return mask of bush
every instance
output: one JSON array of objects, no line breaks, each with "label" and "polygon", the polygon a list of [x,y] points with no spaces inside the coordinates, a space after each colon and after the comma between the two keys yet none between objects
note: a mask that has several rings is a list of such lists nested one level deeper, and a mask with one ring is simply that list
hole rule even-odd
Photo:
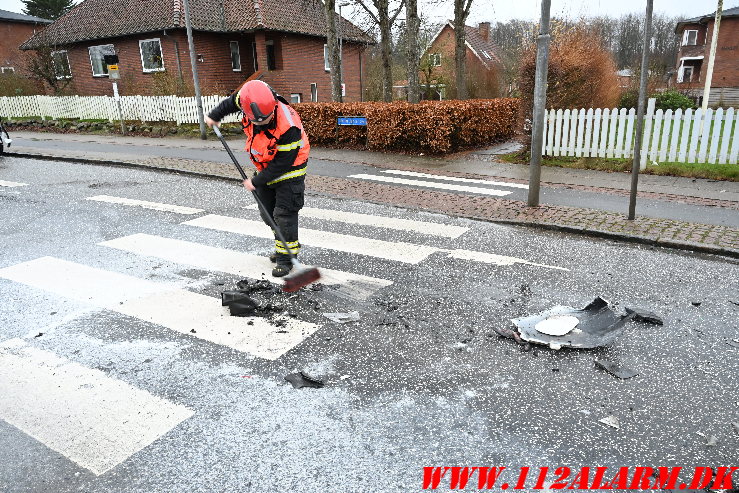
[{"label": "bush", "polygon": [[[311,143],[330,146],[365,146],[370,150],[425,152],[437,154],[451,152],[476,146],[482,146],[511,137],[514,132],[519,104],[518,99],[496,99],[490,100],[440,101],[424,101],[416,105],[400,101],[389,103],[372,102],[356,103],[302,103],[293,105],[301,118]],[[338,116],[366,116],[368,121],[368,127],[352,126],[337,126]]]},{"label": "bush", "polygon": [[675,110],[679,109],[683,109],[683,110],[696,107],[693,100],[677,91],[673,90],[669,90],[655,95],[656,101],[656,109],[668,110],[669,109]]},{"label": "bush", "polygon": [[0,97],[5,96],[11,97],[16,96],[26,96],[30,95],[43,94],[42,88],[38,82],[14,73],[5,73],[0,75]]},{"label": "bush", "polygon": [[618,103],[618,108],[624,108],[628,109],[632,108],[636,108],[638,103],[639,91],[632,89],[628,89],[622,93]]}]

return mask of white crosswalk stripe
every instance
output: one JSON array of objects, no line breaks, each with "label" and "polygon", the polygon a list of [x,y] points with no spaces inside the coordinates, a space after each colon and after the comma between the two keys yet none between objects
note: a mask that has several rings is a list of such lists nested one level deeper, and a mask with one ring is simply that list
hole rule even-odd
[{"label": "white crosswalk stripe", "polygon": [[10,181],[0,180],[0,187],[17,187],[28,186],[28,184],[26,183],[16,182]]},{"label": "white crosswalk stripe", "polygon": [[363,180],[385,182],[395,184],[406,185],[446,190],[451,191],[467,192],[468,193],[503,197],[511,194],[511,191],[505,191],[487,188],[469,186],[446,183],[440,183],[429,181],[384,176],[380,175],[360,174],[349,175],[348,178],[359,179]]},{"label": "white crosswalk stripe", "polygon": [[[304,207],[300,211],[301,217],[308,217],[357,225],[370,226],[417,233],[428,235],[452,238],[456,238],[467,232],[470,228],[439,223],[405,219],[336,210]],[[259,209],[255,204],[247,207],[249,209]]]},{"label": "white crosswalk stripe", "polygon": [[[300,240],[301,244],[371,256],[405,263],[416,264],[425,259],[431,254],[437,252],[437,248],[400,242],[392,242],[309,229],[300,228]],[[257,221],[218,215],[206,215],[181,224],[263,238],[273,238],[272,231],[261,221]]]},{"label": "white crosswalk stripe", "polygon": [[455,181],[455,182],[480,184],[524,189],[529,189],[528,185],[524,184],[478,179],[474,179],[433,174],[409,171],[401,170],[382,170],[383,173],[399,175],[436,180]]},{"label": "white crosswalk stripe", "polygon": [[[136,234],[99,243],[100,245],[134,253],[189,265],[206,270],[224,272],[254,279],[258,279],[272,270],[272,263],[265,257],[179,240],[144,234]],[[328,285],[353,285],[352,291],[356,291],[358,286],[363,286],[363,299],[382,288],[391,285],[392,281],[352,273],[321,268],[321,283]],[[282,283],[279,279],[269,278],[276,283]]]},{"label": "white crosswalk stripe", "polygon": [[153,202],[106,195],[99,195],[91,197],[87,197],[87,200],[97,201],[129,206],[138,207],[166,212],[171,212],[186,215],[192,215],[204,212],[203,210],[194,208],[162,203]]},{"label": "white crosswalk stripe", "polygon": [[267,359],[276,359],[299,343],[318,329],[318,325],[293,319],[288,320],[280,328],[261,317],[231,317],[226,307],[222,307],[217,299],[162,283],[158,283],[50,257],[44,257],[0,270],[0,277],[113,311],[156,324],[177,332]]},{"label": "white crosswalk stripe", "polygon": [[[300,233],[301,243],[318,247],[414,264],[418,263],[434,253],[445,253],[455,258],[470,260],[499,265],[525,264],[560,270],[568,270],[563,268],[544,264],[533,263],[524,259],[458,249],[447,249],[400,242],[391,242],[301,228]],[[266,238],[272,238],[271,230],[261,222],[225,216],[213,215],[207,215],[182,223],[182,224],[252,236]]]},{"label": "white crosswalk stripe", "polygon": [[107,375],[101,371],[88,368],[60,357],[51,352],[31,347],[19,339],[11,339],[0,344],[0,418],[57,452],[97,475],[102,474],[120,464],[133,454],[143,449],[194,414],[187,407],[170,402]]}]

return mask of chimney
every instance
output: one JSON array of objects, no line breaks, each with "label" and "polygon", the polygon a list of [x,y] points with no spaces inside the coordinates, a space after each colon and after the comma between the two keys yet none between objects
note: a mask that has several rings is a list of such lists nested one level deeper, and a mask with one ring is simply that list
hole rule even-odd
[{"label": "chimney", "polygon": [[478,27],[478,31],[481,37],[486,41],[488,41],[490,32],[490,22],[481,22]]}]

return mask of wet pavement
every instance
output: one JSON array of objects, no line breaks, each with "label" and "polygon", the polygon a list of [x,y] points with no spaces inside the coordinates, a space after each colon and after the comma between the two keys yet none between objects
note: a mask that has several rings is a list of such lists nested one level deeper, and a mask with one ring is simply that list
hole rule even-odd
[{"label": "wet pavement", "polygon": [[[421,491],[424,466],[551,466],[736,466],[739,437],[731,423],[739,421],[739,263],[731,258],[494,223],[421,210],[308,192],[305,205],[319,209],[367,214],[378,218],[374,227],[303,215],[300,228],[410,248],[429,253],[417,263],[352,252],[348,242],[327,247],[303,246],[302,260],[308,264],[392,282],[364,297],[353,297],[330,285],[293,294],[276,293],[269,299],[286,308],[264,317],[277,339],[291,322],[309,324],[295,344],[273,360],[202,338],[206,328],[181,331],[150,321],[167,316],[154,301],[138,312],[112,294],[122,286],[108,285],[104,292],[85,292],[85,284],[60,285],[61,273],[28,279],[30,268],[8,271],[14,266],[46,257],[93,268],[90,277],[122,274],[173,290],[205,296],[224,314],[213,330],[239,319],[249,335],[248,319],[228,316],[220,295],[244,277],[162,258],[172,251],[135,254],[99,244],[140,233],[261,256],[269,255],[271,241],[248,235],[181,224],[196,216],[217,215],[259,220],[244,189],[228,181],[158,171],[4,157],[0,179],[25,185],[0,187],[3,220],[0,224],[0,387],[21,377],[2,373],[8,361],[22,360],[18,344],[97,371],[102,381],[122,382],[142,392],[192,412],[99,475],[73,459],[76,449],[53,441],[71,423],[78,423],[102,454],[108,450],[95,413],[83,413],[87,388],[70,385],[69,400],[77,403],[60,422],[24,422],[35,407],[19,399],[0,403],[0,490],[17,492],[288,491]],[[630,306],[651,310],[664,320],[664,326],[628,321],[621,336],[606,347],[589,350],[526,347],[496,334],[495,327],[511,328],[513,318],[535,314],[557,305],[584,307],[600,295],[619,312]],[[403,219],[466,228],[461,236],[449,237],[383,227],[381,218]],[[98,194],[199,209],[199,213],[173,212],[87,200]],[[599,368],[594,360],[606,360],[638,372],[624,381]],[[325,384],[323,388],[295,388],[284,377],[300,372]],[[359,312],[359,322],[338,323],[323,314]],[[330,178],[313,176],[310,190],[320,190]],[[193,309],[180,323],[201,315]],[[614,416],[618,429],[601,421]],[[110,300],[104,308],[92,298]],[[711,447],[703,435],[717,437]]]}]

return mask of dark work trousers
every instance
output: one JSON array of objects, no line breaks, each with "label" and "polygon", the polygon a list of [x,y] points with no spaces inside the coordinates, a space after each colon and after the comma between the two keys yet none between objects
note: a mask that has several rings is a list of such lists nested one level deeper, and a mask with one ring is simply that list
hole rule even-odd
[{"label": "dark work trousers", "polygon": [[[305,176],[283,181],[271,186],[257,187],[255,192],[264,205],[267,211],[272,217],[288,243],[288,247],[293,254],[298,255],[300,248],[298,240],[298,212],[304,206]],[[277,254],[277,263],[285,265],[291,264],[289,255],[279,238],[275,233],[275,250]],[[264,212],[260,210],[263,220],[269,225],[264,216]]]}]

